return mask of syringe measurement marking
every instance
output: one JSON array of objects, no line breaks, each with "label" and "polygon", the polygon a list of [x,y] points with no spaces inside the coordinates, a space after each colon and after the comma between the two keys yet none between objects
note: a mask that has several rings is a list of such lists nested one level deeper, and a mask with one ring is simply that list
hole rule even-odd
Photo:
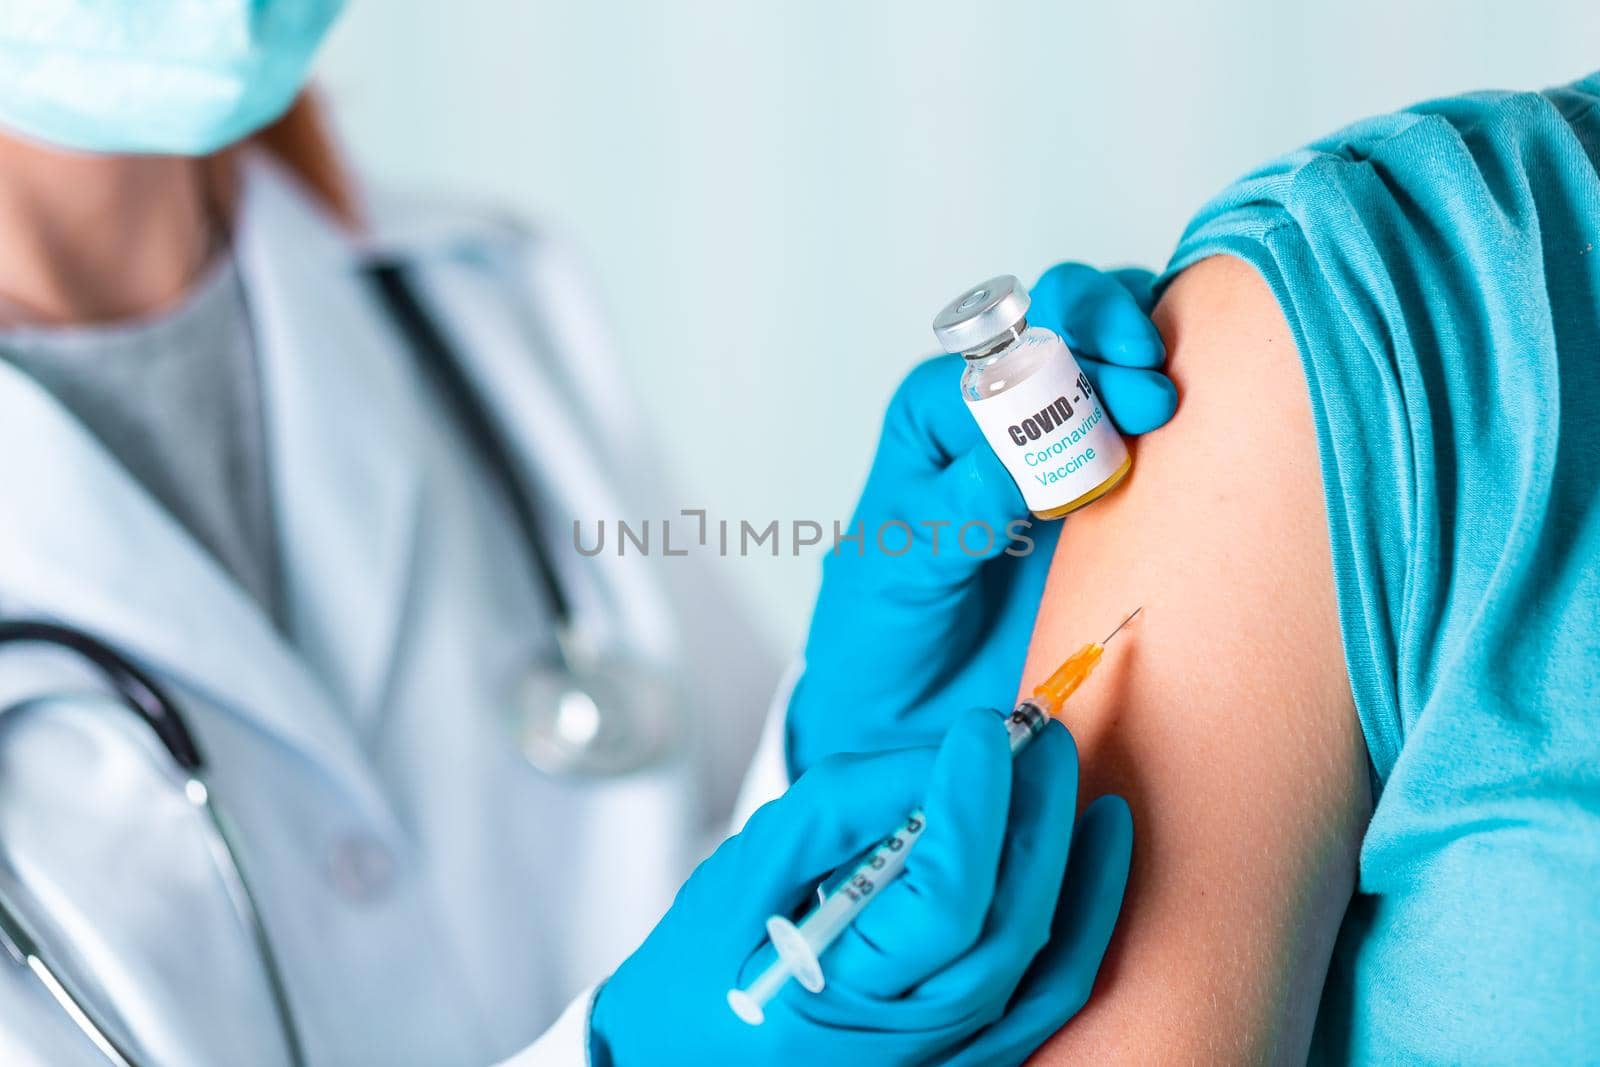
[{"label": "syringe measurement marking", "polygon": [[889,864],[891,855],[901,854],[915,842],[925,827],[925,817],[919,808],[911,814],[902,828],[882,841],[865,859],[842,888],[845,895],[852,903],[859,902],[880,888],[878,881],[872,877],[871,872],[883,870]]}]

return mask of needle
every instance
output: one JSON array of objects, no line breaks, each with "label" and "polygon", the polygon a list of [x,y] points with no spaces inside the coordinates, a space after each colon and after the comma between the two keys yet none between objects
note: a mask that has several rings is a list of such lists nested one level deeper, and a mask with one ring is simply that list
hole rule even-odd
[{"label": "needle", "polygon": [[1116,626],[1100,643],[1102,646],[1108,643],[1114,637],[1138,615],[1142,612],[1142,605],[1137,607]]},{"label": "needle", "polygon": [[1102,641],[1085,645],[1070,657],[1048,678],[1034,690],[1033,699],[1048,714],[1055,715],[1067,700],[1098,666],[1106,644],[1142,611],[1141,605],[1123,619]]}]

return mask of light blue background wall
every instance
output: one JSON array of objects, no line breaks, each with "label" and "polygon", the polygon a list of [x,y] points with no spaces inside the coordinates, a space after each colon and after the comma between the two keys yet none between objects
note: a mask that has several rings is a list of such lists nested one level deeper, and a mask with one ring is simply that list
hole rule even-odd
[{"label": "light blue background wall", "polygon": [[[624,352],[676,477],[669,500],[730,518],[847,520],[887,397],[900,374],[933,346],[927,323],[940,303],[970,282],[1004,271],[1031,277],[1057,259],[1159,264],[1196,205],[1252,164],[1364,114],[1474,87],[1542,87],[1600,66],[1600,6],[1590,2],[1364,2],[1306,5],[1257,0],[1199,5],[851,0],[674,2],[353,0],[321,68],[349,148],[374,179],[488,198],[575,238],[586,250],[608,295]],[[799,640],[817,571],[816,556],[729,562],[779,642]]]}]

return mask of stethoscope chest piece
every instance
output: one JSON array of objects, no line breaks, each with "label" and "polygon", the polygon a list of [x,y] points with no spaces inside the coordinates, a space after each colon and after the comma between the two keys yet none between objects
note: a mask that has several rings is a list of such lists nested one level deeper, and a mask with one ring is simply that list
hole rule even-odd
[{"label": "stethoscope chest piece", "polygon": [[610,777],[642,770],[666,761],[680,745],[684,727],[682,696],[670,671],[634,657],[610,653],[568,653],[533,665],[525,675],[511,707],[511,729],[522,754],[536,767],[550,774]]}]

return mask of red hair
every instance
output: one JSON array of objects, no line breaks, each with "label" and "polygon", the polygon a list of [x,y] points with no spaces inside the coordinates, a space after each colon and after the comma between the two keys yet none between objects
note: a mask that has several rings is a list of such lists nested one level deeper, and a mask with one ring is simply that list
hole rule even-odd
[{"label": "red hair", "polygon": [[247,143],[260,145],[273,155],[301,180],[334,216],[352,230],[360,229],[362,222],[362,213],[354,184],[336,146],[320,97],[307,88],[280,118],[254,135]]}]

